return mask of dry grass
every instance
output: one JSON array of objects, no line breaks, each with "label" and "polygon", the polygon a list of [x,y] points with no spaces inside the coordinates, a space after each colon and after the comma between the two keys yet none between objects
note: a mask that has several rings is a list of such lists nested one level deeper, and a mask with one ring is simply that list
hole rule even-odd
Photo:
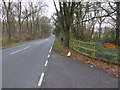
[{"label": "dry grass", "polygon": [[36,38],[38,39],[28,41],[24,41],[16,43],[13,43],[0,47],[0,49],[4,49],[9,48],[15,46],[21,45],[27,43],[33,42],[34,41],[44,39],[42,38]]}]

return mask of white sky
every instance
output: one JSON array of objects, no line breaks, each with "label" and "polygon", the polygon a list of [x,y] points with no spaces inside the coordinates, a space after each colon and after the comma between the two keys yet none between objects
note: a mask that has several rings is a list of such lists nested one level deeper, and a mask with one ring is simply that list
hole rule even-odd
[{"label": "white sky", "polygon": [[[42,1],[46,3],[48,5],[47,9],[47,13],[46,14],[44,14],[50,18],[53,12],[56,12],[53,2],[53,0],[22,0],[22,2],[27,2],[25,3],[33,1],[31,2],[38,2]],[[114,1],[112,0],[81,0],[86,2],[87,1]],[[58,2],[59,0],[56,0],[55,0],[57,7],[59,7]],[[11,0],[11,1],[15,2],[19,0]],[[74,0],[77,2],[78,1],[82,1],[80,0]],[[9,0],[5,0],[7,3]],[[60,0],[61,1],[66,1],[64,0]],[[2,0],[0,0],[1,3]],[[118,1],[119,1],[120,0],[118,0]]]},{"label": "white sky", "polygon": [[[53,12],[56,12],[55,8],[53,3],[53,0],[22,0],[22,2],[27,3],[27,2],[31,2],[32,1],[32,2],[39,2],[42,1],[45,2],[48,5],[47,10],[45,15],[48,16],[50,18]],[[58,2],[59,0],[55,0],[57,6],[57,8],[59,7]],[[10,0],[14,2],[18,1],[18,0]],[[105,24],[102,25],[103,27],[107,25]],[[7,3],[9,0],[5,0]],[[90,1],[95,1],[95,0],[90,0]],[[64,1],[64,0],[61,0],[61,1]],[[101,0],[101,1],[104,1],[104,0]],[[80,0],[78,0],[79,2]],[[1,3],[1,0],[0,0]],[[77,1],[77,0],[76,1]],[[97,1],[97,0],[96,0]],[[108,0],[109,1],[109,0]]]},{"label": "white sky", "polygon": [[[50,18],[53,12],[56,12],[53,2],[53,0],[22,0],[22,2],[27,3],[28,2],[32,2],[30,1],[34,2],[38,2],[42,1],[46,3],[48,5],[47,9],[47,13],[45,15],[49,17]],[[60,0],[55,0],[57,6],[58,8],[58,1]],[[15,2],[19,0],[11,0],[11,1]],[[9,0],[5,0],[7,3]],[[1,3],[3,1],[1,0],[0,0]]]},{"label": "white sky", "polygon": [[[53,2],[53,0],[44,0],[44,2],[48,5],[47,10],[47,16],[50,17],[54,11],[55,12],[56,12]],[[57,7],[58,5],[58,0],[55,0]]]}]

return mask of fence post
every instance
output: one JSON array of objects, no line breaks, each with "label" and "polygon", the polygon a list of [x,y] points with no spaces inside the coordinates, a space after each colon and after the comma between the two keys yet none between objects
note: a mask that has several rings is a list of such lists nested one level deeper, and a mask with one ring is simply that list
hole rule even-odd
[{"label": "fence post", "polygon": [[[96,43],[94,42],[93,42],[93,48],[95,51],[96,47]],[[92,56],[93,54],[94,59],[96,55],[94,54],[97,52],[93,51]]]}]

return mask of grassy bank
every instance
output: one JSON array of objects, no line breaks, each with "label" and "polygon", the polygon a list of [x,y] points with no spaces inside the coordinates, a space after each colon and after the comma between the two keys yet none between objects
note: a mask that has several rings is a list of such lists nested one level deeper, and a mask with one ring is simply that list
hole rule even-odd
[{"label": "grassy bank", "polygon": [[2,47],[0,47],[0,49],[4,49],[9,48],[11,47],[20,45],[28,43],[39,40],[43,39],[45,38],[36,38],[38,39],[30,40],[23,41],[17,42],[12,42],[14,43],[10,42],[9,42],[4,45],[3,45],[1,41],[0,44]]}]

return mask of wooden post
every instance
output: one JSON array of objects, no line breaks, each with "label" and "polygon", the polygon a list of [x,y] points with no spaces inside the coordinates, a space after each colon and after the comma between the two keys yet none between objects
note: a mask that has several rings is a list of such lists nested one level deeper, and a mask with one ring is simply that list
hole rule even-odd
[{"label": "wooden post", "polygon": [[[95,46],[96,48],[96,43],[94,41],[93,43],[93,47],[94,51],[96,49]],[[92,56],[93,54],[93,57],[97,56],[94,54],[97,52],[93,51]]]}]

